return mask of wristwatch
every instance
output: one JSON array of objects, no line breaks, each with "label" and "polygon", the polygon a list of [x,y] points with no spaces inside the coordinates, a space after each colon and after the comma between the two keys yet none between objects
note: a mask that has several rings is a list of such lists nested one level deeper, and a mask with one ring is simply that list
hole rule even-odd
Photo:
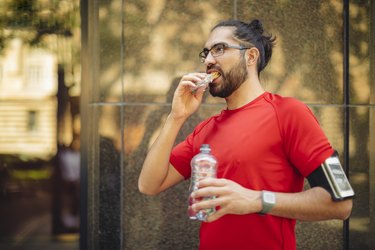
[{"label": "wristwatch", "polygon": [[263,190],[262,193],[261,198],[262,196],[262,209],[260,212],[260,214],[265,214],[267,213],[273,208],[276,203],[276,198],[274,193],[272,192]]}]

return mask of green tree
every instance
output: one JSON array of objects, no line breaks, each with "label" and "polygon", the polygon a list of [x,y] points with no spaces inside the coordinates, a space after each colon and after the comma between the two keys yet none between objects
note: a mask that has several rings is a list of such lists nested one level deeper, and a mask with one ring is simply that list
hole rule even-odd
[{"label": "green tree", "polygon": [[65,37],[72,37],[74,28],[79,27],[78,12],[78,5],[76,0],[54,0],[50,1],[34,0],[3,0],[0,4],[0,50],[3,50],[6,46],[8,41],[16,37],[20,38],[26,43],[33,45],[39,45],[43,44],[43,38],[48,35],[57,35]]}]

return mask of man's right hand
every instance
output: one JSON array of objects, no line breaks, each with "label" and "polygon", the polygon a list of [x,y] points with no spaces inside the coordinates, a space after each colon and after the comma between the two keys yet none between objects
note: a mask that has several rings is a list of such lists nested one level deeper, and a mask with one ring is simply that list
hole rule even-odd
[{"label": "man's right hand", "polygon": [[198,88],[197,91],[191,91],[196,88],[196,83],[204,79],[207,74],[205,73],[190,73],[183,76],[182,77],[174,94],[172,103],[172,107],[170,115],[175,119],[186,119],[194,113],[196,112],[202,101],[203,96],[205,89],[203,88]]}]

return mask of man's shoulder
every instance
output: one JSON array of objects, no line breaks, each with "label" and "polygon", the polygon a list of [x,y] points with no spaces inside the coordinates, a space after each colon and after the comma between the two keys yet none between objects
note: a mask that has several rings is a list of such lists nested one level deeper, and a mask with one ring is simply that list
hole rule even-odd
[{"label": "man's shoulder", "polygon": [[301,101],[293,97],[283,96],[278,94],[268,93],[265,97],[265,98],[274,108],[277,112],[287,113],[299,110],[304,110],[308,109],[307,105]]},{"label": "man's shoulder", "polygon": [[209,124],[215,121],[216,118],[220,116],[220,114],[216,114],[212,116],[208,118],[207,118],[202,121],[198,123],[194,130],[194,133],[198,133]]},{"label": "man's shoulder", "polygon": [[274,103],[278,105],[285,106],[301,105],[305,105],[303,102],[293,97],[278,95],[280,94],[268,93],[267,94],[265,97],[268,101]]}]

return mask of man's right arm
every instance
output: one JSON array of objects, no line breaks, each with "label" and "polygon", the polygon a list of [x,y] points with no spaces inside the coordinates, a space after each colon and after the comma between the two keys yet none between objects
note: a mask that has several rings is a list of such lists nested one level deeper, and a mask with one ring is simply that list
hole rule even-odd
[{"label": "man's right arm", "polygon": [[176,138],[179,131],[184,122],[183,120],[175,119],[170,115],[169,115],[158,137],[151,147],[144,162],[138,182],[138,187],[141,192],[148,195],[155,195],[184,180],[184,178],[169,162],[170,155]]},{"label": "man's right arm", "polygon": [[144,162],[138,181],[138,187],[141,193],[151,195],[155,195],[184,180],[184,178],[169,162],[171,152],[178,134],[182,126],[188,118],[195,112],[196,112],[202,101],[204,89],[200,88],[197,92],[192,92],[192,88],[196,87],[195,83],[202,80],[207,75],[203,73],[192,73],[183,76],[174,94],[171,111],[158,137],[151,147]]}]

